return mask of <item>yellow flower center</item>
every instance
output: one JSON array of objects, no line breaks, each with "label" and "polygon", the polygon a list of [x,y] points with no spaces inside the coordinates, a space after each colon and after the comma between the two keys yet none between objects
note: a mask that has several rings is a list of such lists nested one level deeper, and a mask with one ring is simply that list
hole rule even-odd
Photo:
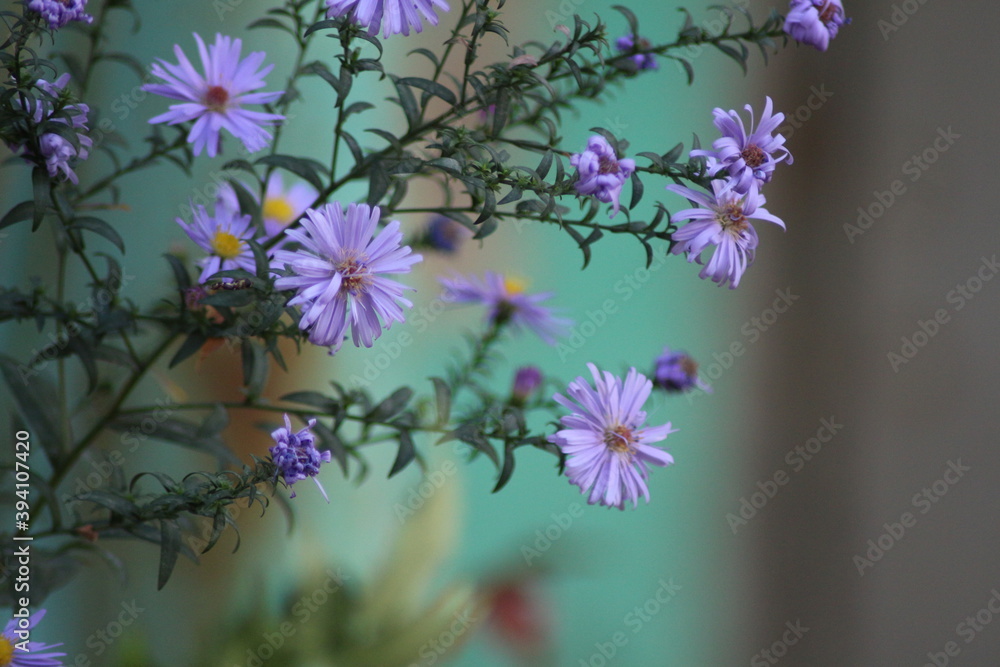
[{"label": "yellow flower center", "polygon": [[633,454],[635,450],[633,446],[636,440],[632,430],[627,426],[621,424],[605,431],[603,441],[612,450],[622,454]]},{"label": "yellow flower center", "polygon": [[216,231],[211,242],[211,246],[215,254],[224,259],[229,260],[236,258],[242,253],[243,247],[243,242],[231,233],[223,231]]},{"label": "yellow flower center", "polygon": [[743,211],[743,205],[742,201],[734,201],[724,206],[722,210],[718,211],[717,219],[724,230],[734,236],[738,236],[748,228],[750,224]]},{"label": "yellow flower center", "polygon": [[521,279],[512,277],[505,277],[503,282],[505,291],[510,295],[516,295],[523,294],[527,287],[527,282]]},{"label": "yellow flower center", "polygon": [[0,633],[0,667],[6,667],[12,663],[14,654],[14,646],[10,639],[9,639],[4,635]]},{"label": "yellow flower center", "polygon": [[265,219],[275,220],[283,226],[292,222],[294,218],[294,209],[288,200],[284,197],[266,198],[262,210],[262,214]]}]

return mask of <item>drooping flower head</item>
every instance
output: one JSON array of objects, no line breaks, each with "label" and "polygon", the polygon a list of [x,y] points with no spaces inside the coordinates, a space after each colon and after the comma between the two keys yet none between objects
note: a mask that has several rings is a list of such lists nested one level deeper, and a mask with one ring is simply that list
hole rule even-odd
[{"label": "drooping flower head", "polygon": [[[332,460],[332,455],[329,450],[321,452],[315,447],[315,439],[310,430],[316,423],[316,419],[310,419],[306,426],[296,433],[292,431],[289,415],[284,414],[285,426],[277,429],[270,434],[277,444],[269,448],[272,459],[277,468],[277,472],[289,488],[294,484],[309,477],[313,478],[325,499],[330,502],[324,488],[316,477],[319,473],[321,464]],[[292,490],[289,497],[294,498],[297,494]]]},{"label": "drooping flower head", "polygon": [[205,149],[211,158],[220,152],[220,130],[224,129],[242,141],[247,151],[254,152],[262,149],[271,141],[271,135],[263,126],[273,125],[285,118],[281,115],[249,110],[244,106],[273,102],[281,96],[282,92],[253,92],[265,86],[264,78],[274,66],[270,65],[260,69],[266,54],[262,52],[253,52],[241,60],[242,40],[217,34],[215,43],[207,48],[200,35],[194,34],[205,75],[197,72],[178,44],[173,48],[179,64],[175,65],[161,59],[152,65],[151,73],[165,82],[143,85],[143,90],[182,102],[171,106],[168,112],[150,119],[150,123],[167,123],[171,125],[194,121],[187,138],[197,156]]},{"label": "drooping flower head", "polygon": [[[78,183],[78,178],[71,165],[77,160],[86,160],[93,145],[92,139],[86,135],[89,109],[88,105],[81,103],[67,103],[65,89],[70,79],[70,74],[63,74],[54,83],[39,79],[33,85],[45,95],[33,100],[27,110],[36,126],[48,122],[71,126],[76,134],[78,147],[59,133],[44,133],[38,139],[37,153],[29,139],[23,138],[8,144],[11,151],[36,164],[44,164],[50,177],[54,178],[60,174],[74,184]],[[15,96],[15,104],[20,107],[20,100]]]},{"label": "drooping flower head", "polygon": [[71,21],[81,21],[88,24],[92,23],[93,17],[85,13],[86,6],[88,0],[30,0],[27,5],[28,9],[37,13],[48,22],[50,29],[55,30],[61,28]]},{"label": "drooping flower head", "polygon": [[[626,53],[631,52],[637,49],[648,49],[651,45],[648,39],[640,37],[637,41],[632,33],[630,33],[616,39],[616,46],[618,50]],[[658,69],[658,64],[655,56],[651,53],[636,53],[629,58],[637,70],[653,70]]]},{"label": "drooping flower head", "polygon": [[691,150],[691,156],[706,156],[717,160],[719,167],[728,171],[734,182],[734,188],[737,193],[746,194],[755,183],[759,188],[771,180],[776,165],[783,161],[792,164],[792,156],[784,146],[785,137],[772,134],[785,118],[783,113],[772,114],[772,99],[767,96],[764,112],[755,130],[751,105],[744,106],[751,116],[749,135],[740,116],[736,110],[725,111],[720,108],[713,109],[714,123],[723,136],[713,142],[713,150]]},{"label": "drooping flower head", "polygon": [[445,0],[325,0],[328,9],[327,13],[328,19],[349,15],[369,32],[375,36],[382,27],[384,39],[393,34],[409,35],[410,28],[419,33],[423,30],[423,19],[436,26],[439,20],[434,7],[448,12],[449,7]]},{"label": "drooping flower head", "polygon": [[543,377],[539,368],[535,366],[524,366],[517,369],[513,383],[511,394],[511,402],[517,405],[524,405],[531,396],[538,390],[542,383]]},{"label": "drooping flower head", "polygon": [[648,475],[648,465],[666,466],[674,462],[671,455],[651,444],[665,439],[673,430],[669,422],[661,426],[645,427],[646,413],[642,409],[652,390],[652,382],[632,367],[624,380],[608,372],[600,372],[594,364],[588,363],[594,382],[594,387],[582,376],[568,385],[569,398],[559,394],[554,395],[554,400],[572,412],[560,418],[562,429],[547,439],[567,454],[566,472],[571,483],[577,485],[583,494],[589,492],[588,503],[624,509],[627,502],[637,506],[640,493],[649,502],[649,491],[645,481]]},{"label": "drooping flower head", "polygon": [[472,236],[472,232],[460,223],[445,216],[435,215],[427,224],[425,235],[425,242],[431,247],[443,253],[450,254],[456,252],[461,243]]},{"label": "drooping flower head", "polygon": [[669,347],[665,347],[663,353],[655,360],[654,385],[669,392],[681,392],[688,391],[696,387],[710,393],[712,388],[698,377],[698,364],[693,358],[683,351],[671,351]]},{"label": "drooping flower head", "polygon": [[712,180],[713,196],[678,185],[667,185],[667,189],[697,203],[699,207],[679,211],[671,216],[671,221],[675,223],[686,220],[691,221],[672,235],[673,246],[670,251],[674,254],[686,254],[689,262],[703,263],[700,254],[710,246],[717,246],[712,257],[699,274],[701,278],[709,278],[720,285],[729,284],[730,289],[735,289],[746,269],[752,264],[758,241],[756,230],[750,223],[751,219],[767,220],[784,228],[784,223],[762,207],[766,200],[754,185],[747,194],[736,193],[733,180]]},{"label": "drooping flower head", "polygon": [[837,36],[840,25],[850,23],[850,19],[846,19],[841,0],[791,0],[788,14],[785,20],[784,31],[798,41],[810,45],[821,51],[826,51],[831,40]]},{"label": "drooping flower head", "polygon": [[487,307],[486,319],[491,326],[508,325],[517,330],[523,327],[532,330],[547,343],[554,344],[556,336],[563,334],[572,321],[554,316],[551,309],[538,304],[552,297],[554,293],[525,294],[525,283],[488,270],[482,279],[476,276],[466,276],[456,275],[451,278],[438,278],[439,282],[445,287],[445,298],[458,303],[480,303]]},{"label": "drooping flower head", "polygon": [[14,618],[9,621],[0,635],[0,667],[62,667],[63,663],[59,658],[67,654],[60,652],[51,652],[52,649],[62,646],[62,643],[46,645],[42,642],[32,641],[27,642],[27,651],[20,650],[17,646],[28,634],[21,636],[20,632],[30,633],[46,614],[46,610],[42,609],[29,616],[25,627],[20,626],[23,619]]},{"label": "drooping flower head", "polygon": [[198,281],[203,283],[215,273],[226,270],[241,269],[254,273],[256,268],[253,253],[247,241],[253,237],[254,229],[249,215],[241,215],[238,210],[234,210],[226,206],[216,206],[213,215],[209,215],[205,207],[201,205],[192,206],[193,220],[188,224],[178,217],[176,221],[194,242],[209,253],[208,257],[199,260],[198,265],[203,268]]},{"label": "drooping flower head", "polygon": [[608,217],[614,217],[620,209],[619,199],[622,188],[635,169],[635,161],[630,159],[618,159],[614,150],[604,136],[594,135],[588,141],[587,149],[582,153],[571,155],[570,163],[578,169],[578,180],[573,184],[579,194],[587,196],[592,195],[602,202],[613,204],[612,214]]},{"label": "drooping flower head", "polygon": [[373,239],[380,216],[380,208],[351,203],[345,213],[340,204],[335,202],[316,209],[308,209],[301,222],[303,229],[287,229],[285,235],[303,246],[298,251],[278,250],[275,254],[275,265],[288,267],[292,274],[276,279],[275,286],[278,290],[296,289],[297,293],[288,304],[301,306],[300,328],[309,332],[309,340],[316,345],[331,347],[331,355],[340,349],[349,320],[353,342],[357,346],[371,347],[382,332],[383,324],[387,330],[392,323],[405,321],[400,304],[411,308],[413,304],[402,296],[404,290],[411,289],[383,275],[409,273],[413,264],[423,259],[407,246],[400,246],[402,235],[399,221],[392,221]]}]

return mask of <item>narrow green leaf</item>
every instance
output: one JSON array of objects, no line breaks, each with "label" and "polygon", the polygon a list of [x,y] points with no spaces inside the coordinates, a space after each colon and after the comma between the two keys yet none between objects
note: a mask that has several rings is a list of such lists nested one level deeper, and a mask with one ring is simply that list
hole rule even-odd
[{"label": "narrow green leaf", "polygon": [[169,520],[160,520],[160,557],[157,586],[158,590],[162,589],[168,581],[176,563],[181,544],[181,532],[176,522]]},{"label": "narrow green leaf", "polygon": [[399,431],[399,447],[392,467],[388,475],[390,478],[405,468],[409,463],[413,461],[416,455],[416,451],[411,437],[408,431]]},{"label": "narrow green leaf", "polygon": [[95,217],[76,217],[66,229],[75,230],[85,230],[93,232],[102,236],[111,242],[124,254],[125,250],[124,242],[118,233],[105,221]]},{"label": "narrow green leaf", "polygon": [[0,221],[0,229],[25,220],[31,219],[34,214],[34,202],[29,200],[20,203],[16,205],[7,212]]},{"label": "narrow green leaf", "polygon": [[451,403],[451,390],[448,384],[442,379],[438,377],[432,377],[431,379],[434,385],[437,413],[438,425],[446,425],[450,417]]},{"label": "narrow green leaf", "polygon": [[390,419],[404,409],[407,404],[413,396],[413,390],[407,387],[402,387],[396,391],[372,409],[367,416],[368,420],[374,422],[384,422]]}]

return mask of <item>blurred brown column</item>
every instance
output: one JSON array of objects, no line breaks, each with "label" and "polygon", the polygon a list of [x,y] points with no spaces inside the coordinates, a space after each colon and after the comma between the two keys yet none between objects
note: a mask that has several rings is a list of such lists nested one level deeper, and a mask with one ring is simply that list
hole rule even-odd
[{"label": "blurred brown column", "polygon": [[[788,223],[785,238],[763,238],[746,296],[746,318],[759,315],[786,286],[799,298],[754,345],[745,368],[757,373],[743,386],[760,388],[746,396],[754,463],[746,474],[747,488],[783,469],[791,478],[735,539],[738,550],[750,549],[757,606],[748,611],[743,663],[759,651],[781,640],[788,621],[809,628],[799,640],[781,650],[783,664],[820,665],[972,664],[996,664],[1000,650],[1000,622],[968,636],[959,624],[985,607],[993,588],[1000,588],[996,479],[1000,465],[996,334],[1000,302],[1000,280],[988,281],[999,268],[988,268],[998,249],[995,158],[1000,152],[997,124],[1000,5],[983,2],[954,4],[936,0],[844,2],[854,24],[844,27],[826,54],[802,46],[782,52],[749,88],[748,101],[759,107],[766,92],[790,118],[795,165],[780,169],[768,191],[768,208]],[[843,425],[809,461],[788,453],[817,435],[823,418]],[[981,290],[966,300],[956,287],[976,288],[980,270]],[[957,459],[972,471],[944,475]],[[926,487],[935,499],[921,500]]]}]

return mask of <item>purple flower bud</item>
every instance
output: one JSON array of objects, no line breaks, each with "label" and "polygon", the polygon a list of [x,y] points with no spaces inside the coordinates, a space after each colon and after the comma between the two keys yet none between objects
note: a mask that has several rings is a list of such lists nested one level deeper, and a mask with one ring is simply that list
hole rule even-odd
[{"label": "purple flower bud", "polygon": [[587,149],[582,153],[572,155],[569,163],[578,169],[578,180],[573,184],[578,193],[585,196],[592,195],[600,201],[606,203],[612,203],[613,211],[609,217],[614,217],[620,209],[619,198],[623,186],[635,169],[635,162],[630,159],[619,159],[610,144],[603,136],[595,135],[588,140]]},{"label": "purple flower bud", "polygon": [[711,394],[711,388],[697,377],[698,365],[687,353],[681,351],[671,352],[669,348],[665,347],[662,355],[656,359],[656,366],[654,374],[654,385],[667,391],[674,392],[683,392],[697,387]]},{"label": "purple flower bud", "polygon": [[515,375],[513,384],[511,402],[517,405],[523,405],[530,397],[541,385],[543,377],[540,370],[534,366],[525,366],[518,369]]},{"label": "purple flower bud", "polygon": [[830,40],[836,37],[841,25],[851,22],[845,18],[841,0],[791,0],[789,12],[785,20],[784,30],[797,41],[810,45],[821,51],[827,51]]},{"label": "purple flower bud", "polygon": [[[630,33],[616,39],[616,45],[617,49],[623,52],[629,52],[639,49],[648,49],[651,45],[647,39],[641,37],[636,40],[633,34]],[[653,70],[658,69],[658,64],[653,54],[649,53],[637,53],[628,58],[635,66],[637,70]]]},{"label": "purple flower bud", "polygon": [[460,244],[472,235],[470,231],[460,223],[447,217],[438,215],[433,217],[429,222],[426,231],[426,242],[433,248],[441,252],[450,254],[456,252]]}]

